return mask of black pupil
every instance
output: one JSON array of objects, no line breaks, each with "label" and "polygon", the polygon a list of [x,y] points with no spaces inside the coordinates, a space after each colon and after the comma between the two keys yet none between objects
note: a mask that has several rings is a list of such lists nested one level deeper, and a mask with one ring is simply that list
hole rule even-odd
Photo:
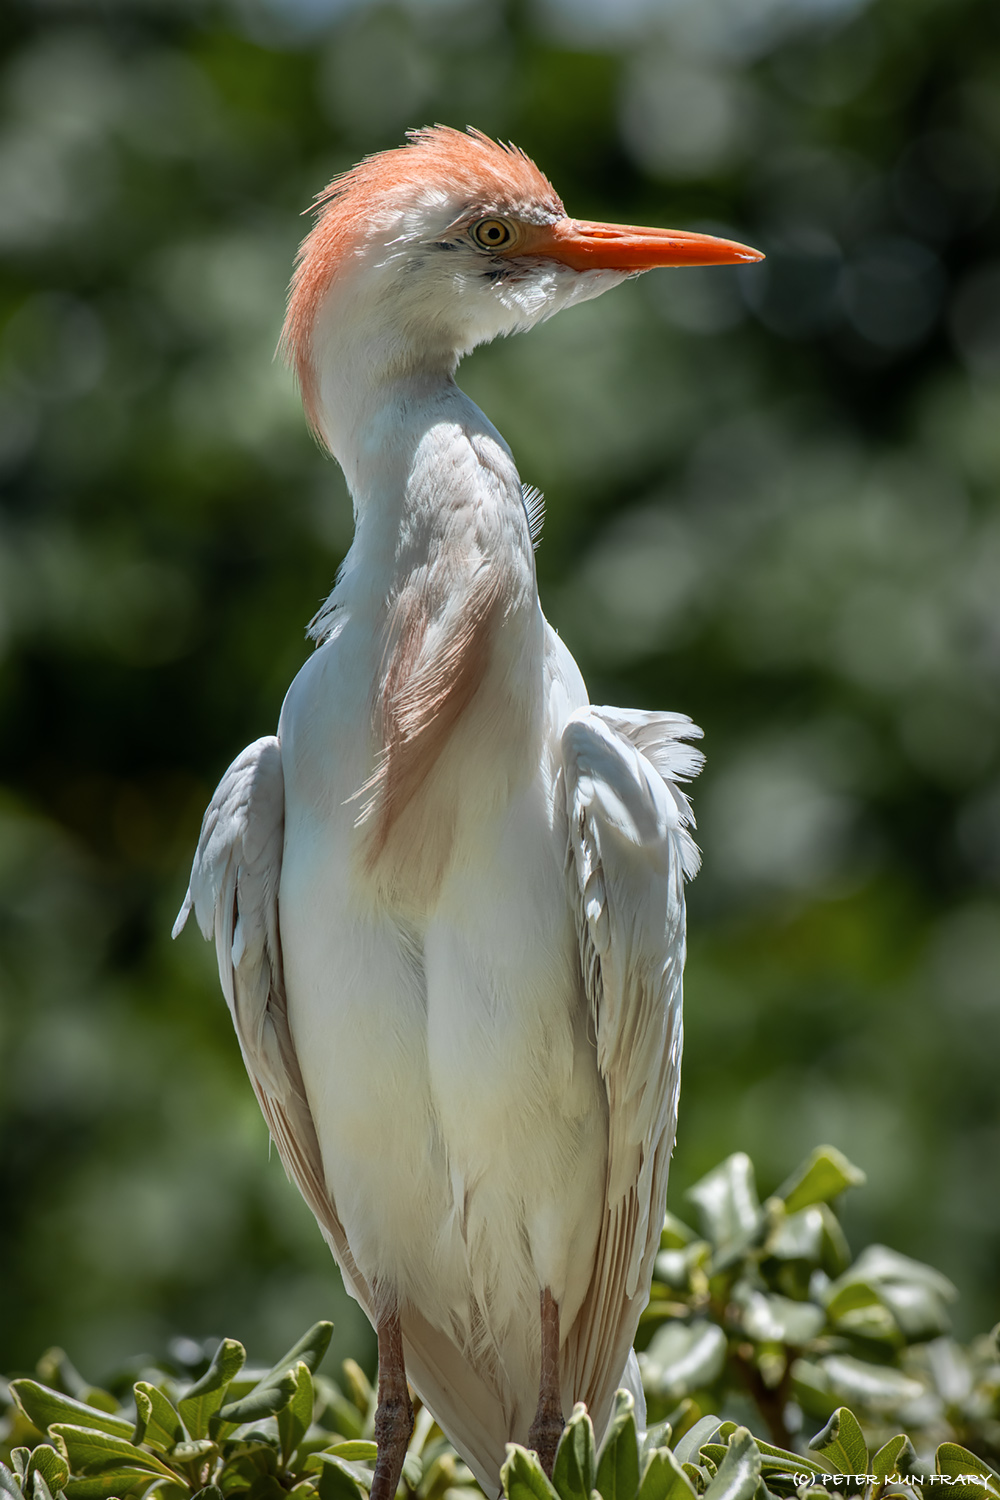
[{"label": "black pupil", "polygon": [[485,231],[485,235],[491,242],[496,243],[505,238],[505,232],[504,227],[498,224],[490,224]]}]

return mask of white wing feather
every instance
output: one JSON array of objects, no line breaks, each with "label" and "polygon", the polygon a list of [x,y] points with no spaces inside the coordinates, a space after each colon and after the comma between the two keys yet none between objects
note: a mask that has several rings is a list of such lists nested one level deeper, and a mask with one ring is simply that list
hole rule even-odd
[{"label": "white wing feather", "polygon": [[590,1290],[570,1336],[565,1373],[576,1397],[587,1399],[598,1432],[605,1425],[646,1298],[664,1215],[668,1163],[674,1142],[682,1044],[681,998],[685,943],[684,877],[697,871],[698,853],[688,830],[693,821],[689,804],[671,778],[696,775],[702,757],[682,740],[701,733],[683,716],[589,707],[572,714],[562,734],[564,791],[568,824],[567,875],[580,946],[581,968],[595,1036],[598,1065],[609,1099],[609,1146],[605,1216]]},{"label": "white wing feather", "polygon": [[[204,816],[187,895],[172,931],[179,935],[193,909],[204,937],[215,939],[220,978],[252,1084],[287,1173],[301,1191],[344,1273],[345,1284],[374,1323],[374,1306],[369,1287],[357,1267],[326,1182],[321,1153],[287,1019],[278,918],[278,900],[284,831],[284,783],[279,740],[269,735],[248,746],[225,773]],[[408,1307],[403,1318],[409,1378],[436,1415],[458,1438],[487,1495],[497,1495],[496,1477],[507,1437],[496,1391],[473,1370],[452,1339],[426,1322],[417,1310]]]},{"label": "white wing feather", "polygon": [[297,1184],[341,1266],[350,1290],[371,1315],[371,1294],[354,1261],[325,1180],[320,1149],[288,1023],[278,922],[278,901],[284,829],[284,782],[279,739],[268,735],[248,746],[226,771],[205,814],[193,864],[189,888],[172,933],[177,937],[193,909],[204,937],[215,940],[221,986],[232,1016],[243,1057],[263,1114],[288,1175]]}]

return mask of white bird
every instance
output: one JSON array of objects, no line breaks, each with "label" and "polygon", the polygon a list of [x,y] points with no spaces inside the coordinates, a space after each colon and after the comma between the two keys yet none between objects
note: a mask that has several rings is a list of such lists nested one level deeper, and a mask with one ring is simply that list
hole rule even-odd
[{"label": "white bird", "polygon": [[712,236],[573,221],[545,176],[522,152],[478,134],[441,127],[411,132],[408,145],[367,158],[327,187],[296,265],[283,337],[313,429],[343,467],[354,502],[356,535],[332,593],[310,626],[318,647],[289,688],[276,735],[257,740],[227,770],[206,813],[176,936],[193,908],[205,937],[215,934],[220,976],[250,1078],[277,1148],[379,1337],[379,1400],[373,1500],[392,1500],[413,1421],[405,1374],[490,1494],[510,1439],[535,1447],[549,1472],[566,1410],[585,1400],[600,1436],[623,1381],[642,1399],[631,1345],[659,1242],[679,1090],[685,880],[698,868],[688,802],[675,783],[696,774],[702,757],[684,741],[701,734],[684,715],[591,707],[579,669],[540,611],[533,554],[541,497],[523,488],[508,444],[453,381],[459,358],[481,342],[525,328],[654,266],[756,261],[758,252]]}]

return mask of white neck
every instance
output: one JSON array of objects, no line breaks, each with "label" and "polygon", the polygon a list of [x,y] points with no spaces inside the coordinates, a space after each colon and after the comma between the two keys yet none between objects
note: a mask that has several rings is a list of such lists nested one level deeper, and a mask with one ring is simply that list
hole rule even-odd
[{"label": "white neck", "polygon": [[[505,441],[453,381],[455,349],[415,357],[397,342],[357,336],[364,318],[340,316],[324,339],[316,341],[320,425],[346,474],[355,507],[356,535],[334,592],[314,623],[313,635],[352,641],[351,670],[373,707],[370,774],[364,786],[367,871],[400,901],[420,890],[435,890],[458,846],[480,846],[484,808],[502,809],[514,786],[525,785],[539,764],[543,717],[544,622],[538,605],[532,544],[517,470]],[[505,705],[500,723],[495,704]]]}]

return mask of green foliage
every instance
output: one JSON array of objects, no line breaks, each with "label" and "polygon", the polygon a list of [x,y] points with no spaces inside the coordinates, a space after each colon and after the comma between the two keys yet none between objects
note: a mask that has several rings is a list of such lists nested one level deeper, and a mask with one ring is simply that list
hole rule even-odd
[{"label": "green foliage", "polygon": [[[945,1484],[966,1500],[1000,1500],[1000,1354],[995,1333],[964,1350],[945,1333],[953,1288],[936,1270],[877,1245],[851,1260],[832,1202],[862,1175],[839,1152],[821,1146],[766,1204],[759,1204],[749,1158],[729,1158],[695,1185],[689,1196],[704,1236],[670,1214],[665,1221],[652,1300],[640,1326],[640,1361],[652,1427],[640,1437],[631,1393],[620,1390],[600,1448],[586,1407],[578,1403],[568,1419],[549,1480],[532,1452],[512,1443],[501,1475],[506,1500],[795,1500],[823,1500],[842,1491],[875,1500],[903,1489],[919,1500]],[[346,1360],[338,1384],[316,1373],[331,1338],[331,1324],[319,1322],[267,1371],[246,1369],[243,1345],[223,1339],[197,1379],[183,1379],[169,1366],[147,1368],[117,1396],[83,1381],[59,1350],[44,1355],[37,1370],[53,1383],[25,1377],[11,1381],[0,1500],[101,1500],[157,1494],[171,1500],[362,1500],[372,1486],[376,1394],[360,1365]],[[472,1476],[420,1403],[401,1481],[406,1500],[456,1500],[478,1493]],[[850,1407],[837,1398],[846,1383],[853,1393]]]},{"label": "green foliage", "polygon": [[[840,1408],[813,1442],[807,1455],[777,1448],[755,1438],[747,1428],[715,1416],[706,1417],[672,1448],[667,1431],[640,1449],[632,1432],[629,1438],[635,1455],[634,1476],[627,1486],[608,1491],[599,1485],[587,1494],[607,1500],[612,1493],[620,1500],[776,1500],[795,1495],[800,1500],[820,1500],[836,1494],[862,1494],[867,1500],[902,1491],[920,1497],[945,1475],[949,1486],[970,1500],[1000,1500],[1000,1475],[972,1453],[953,1442],[939,1445],[932,1464],[919,1469],[907,1438],[901,1433],[876,1453],[869,1453],[860,1425],[848,1408]],[[578,1500],[579,1456],[586,1451],[584,1408],[578,1407],[561,1440],[550,1483],[533,1452],[511,1443],[501,1477],[506,1500]],[[611,1429],[596,1460],[598,1477],[604,1471],[609,1445],[620,1449],[624,1437]],[[590,1428],[589,1464],[595,1462]],[[574,1456],[564,1460],[565,1449]]]},{"label": "green foliage", "polygon": [[688,1191],[698,1229],[667,1215],[649,1304],[641,1319],[637,1344],[651,1418],[688,1424],[703,1411],[732,1410],[750,1412],[776,1442],[788,1448],[801,1423],[831,1422],[825,1430],[827,1445],[838,1442],[860,1472],[864,1438],[854,1419],[832,1415],[848,1403],[871,1433],[885,1442],[896,1423],[935,1442],[953,1438],[1000,1459],[1000,1361],[995,1338],[980,1338],[964,1349],[949,1336],[955,1289],[940,1272],[884,1246],[871,1244],[853,1260],[834,1208],[845,1188],[863,1182],[863,1174],[832,1147],[819,1147],[766,1203],[759,1202],[752,1163],[742,1152],[727,1159]]},{"label": "green foliage", "polygon": [[[12,1380],[6,1449],[10,1464],[0,1468],[0,1493],[4,1500],[98,1500],[155,1493],[167,1500],[280,1500],[292,1492],[303,1500],[358,1500],[370,1487],[376,1449],[371,1437],[375,1404],[374,1392],[358,1367],[347,1361],[342,1386],[315,1374],[333,1333],[330,1323],[318,1323],[268,1371],[246,1370],[244,1348],[234,1340],[222,1340],[207,1370],[195,1382],[180,1381],[174,1371],[150,1368],[118,1402],[110,1393],[91,1387],[91,1403],[74,1400],[67,1392],[27,1378]],[[419,1409],[404,1469],[407,1495],[432,1500],[472,1487],[472,1479],[426,1411]],[[59,1374],[48,1355],[39,1363]]]}]

